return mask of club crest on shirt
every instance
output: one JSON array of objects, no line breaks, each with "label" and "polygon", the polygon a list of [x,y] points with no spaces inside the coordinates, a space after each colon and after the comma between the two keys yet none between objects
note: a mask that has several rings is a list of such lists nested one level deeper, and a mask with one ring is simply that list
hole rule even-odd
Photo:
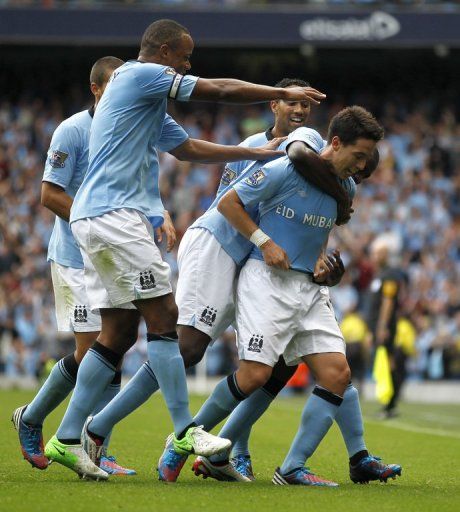
[{"label": "club crest on shirt", "polygon": [[211,327],[212,327],[216,319],[217,311],[218,310],[214,308],[209,306],[206,306],[206,307],[201,314],[199,321]]},{"label": "club crest on shirt", "polygon": [[255,353],[260,353],[263,346],[263,335],[255,334],[253,334],[250,339],[248,347],[248,351],[257,352]]},{"label": "club crest on shirt", "polygon": [[228,167],[225,167],[225,169],[222,175],[221,180],[221,184],[226,186],[230,184],[235,178],[237,173]]},{"label": "club crest on shirt", "polygon": [[151,271],[147,270],[148,271],[143,271],[139,273],[139,281],[141,290],[147,290],[155,288],[156,286],[154,277]]},{"label": "club crest on shirt", "polygon": [[76,305],[74,309],[74,321],[80,323],[86,323],[88,322],[87,317],[88,313],[87,312],[86,305]]},{"label": "club crest on shirt", "polygon": [[167,67],[164,72],[166,73],[164,74],[172,75],[176,75],[177,73],[175,69],[171,67]]},{"label": "club crest on shirt", "polygon": [[249,177],[244,180],[246,184],[247,184],[254,187],[258,186],[265,178],[266,176],[262,169],[259,169],[256,171]]},{"label": "club crest on shirt", "polygon": [[65,162],[69,154],[62,151],[56,150],[52,150],[49,156],[49,160],[50,164],[53,168],[62,168],[65,166]]}]

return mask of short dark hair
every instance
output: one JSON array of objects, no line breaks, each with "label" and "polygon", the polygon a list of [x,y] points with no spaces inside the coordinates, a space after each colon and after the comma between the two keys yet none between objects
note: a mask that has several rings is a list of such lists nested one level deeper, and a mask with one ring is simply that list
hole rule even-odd
[{"label": "short dark hair", "polygon": [[93,64],[90,74],[90,83],[94,83],[100,87],[106,82],[107,82],[112,72],[119,67],[124,64],[124,61],[116,57],[111,56],[107,56],[99,59]]},{"label": "short dark hair", "polygon": [[282,80],[275,84],[275,87],[284,88],[296,86],[303,87],[309,87],[310,85],[309,83],[301,79],[297,78],[283,78]]},{"label": "short dark hair", "polygon": [[144,32],[141,42],[140,54],[146,55],[146,56],[154,54],[161,45],[166,44],[171,47],[175,48],[183,34],[191,35],[187,28],[173,20],[167,19],[161,19],[150,24]]},{"label": "short dark hair", "polygon": [[344,145],[354,144],[358,138],[369,139],[378,142],[384,137],[384,130],[372,114],[362,107],[358,106],[351,106],[343,109],[333,117],[329,125],[328,134],[328,142],[330,142],[334,136],[338,136]]}]

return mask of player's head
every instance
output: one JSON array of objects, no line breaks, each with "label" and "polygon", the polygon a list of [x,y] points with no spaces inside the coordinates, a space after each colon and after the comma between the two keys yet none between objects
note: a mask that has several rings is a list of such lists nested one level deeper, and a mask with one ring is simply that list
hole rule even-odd
[{"label": "player's head", "polygon": [[384,237],[377,237],[372,243],[370,247],[370,256],[372,264],[377,268],[384,267],[387,263],[393,248],[389,240]]},{"label": "player's head", "polygon": [[118,58],[111,56],[107,56],[97,60],[93,65],[90,74],[90,87],[92,92],[95,97],[96,103],[99,101],[103,94],[109,79],[115,69],[116,69],[125,63],[125,62]]},{"label": "player's head", "polygon": [[[270,102],[271,109],[275,116],[275,133],[279,136],[287,136],[298,127],[306,126],[310,113],[311,106],[309,101],[294,101],[274,100]],[[294,87],[305,87],[310,86],[306,81],[296,78],[285,78],[277,83],[275,87],[285,88]]]},{"label": "player's head", "polygon": [[140,59],[172,67],[179,73],[183,74],[190,70],[191,66],[190,60],[194,47],[193,40],[187,28],[172,20],[166,19],[162,19],[154,22],[147,27],[142,38],[139,56]]},{"label": "player's head", "polygon": [[344,178],[351,176],[364,171],[368,163],[373,157],[377,142],[381,140],[384,135],[384,131],[372,114],[365,109],[359,106],[351,106],[342,110],[332,118],[329,126],[328,135],[328,143],[332,150],[330,154],[332,163],[339,177]]}]

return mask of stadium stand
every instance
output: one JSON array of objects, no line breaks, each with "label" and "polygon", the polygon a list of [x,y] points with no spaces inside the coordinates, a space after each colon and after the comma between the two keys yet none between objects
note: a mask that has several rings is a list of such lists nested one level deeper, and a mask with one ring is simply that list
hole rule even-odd
[{"label": "stadium stand", "polygon": [[[407,273],[409,280],[408,292],[401,307],[401,313],[416,329],[416,355],[411,356],[409,370],[412,377],[435,379],[460,377],[460,147],[459,142],[460,124],[454,108],[446,107],[435,116],[428,104],[412,110],[407,108],[411,101],[401,98],[396,102],[387,99],[382,105],[380,117],[386,128],[386,139],[380,144],[381,162],[375,175],[362,186],[355,203],[355,214],[347,226],[336,231],[330,245],[340,248],[347,267],[347,279],[333,291],[333,298],[339,320],[355,309],[366,315],[366,296],[373,273],[368,256],[369,244],[377,237],[389,237],[398,264]],[[0,103],[0,372],[9,376],[40,375],[49,358],[58,358],[69,351],[72,340],[60,340],[56,335],[49,267],[46,261],[47,244],[54,220],[52,215],[40,205],[40,185],[45,155],[51,135],[64,116],[64,104],[57,99],[47,106],[40,100],[23,100]],[[194,165],[177,161],[168,154],[163,154],[161,183],[165,206],[172,214],[180,237],[196,217],[206,210],[212,199],[220,178],[221,166]],[[262,107],[224,107],[212,110],[188,106],[180,111],[176,105],[172,113],[192,136],[226,144],[237,143],[248,135],[268,127],[271,119],[269,111]],[[209,358],[210,374],[225,373],[232,358],[232,341],[230,335],[214,348]],[[144,359],[142,342],[127,357],[125,371],[132,373]],[[337,102],[312,118],[311,125],[323,129],[328,117],[343,106]],[[176,253],[165,256],[176,274]]]}]

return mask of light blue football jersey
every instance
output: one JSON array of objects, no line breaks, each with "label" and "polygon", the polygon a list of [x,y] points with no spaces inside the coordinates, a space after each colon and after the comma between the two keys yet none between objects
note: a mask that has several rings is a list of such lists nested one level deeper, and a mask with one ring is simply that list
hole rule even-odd
[{"label": "light blue football jersey", "polygon": [[173,68],[151,63],[142,63],[138,61],[129,61],[114,71],[98,106],[93,120],[89,145],[89,159],[88,170],[81,186],[75,197],[71,212],[71,222],[83,218],[99,216],[117,209],[130,208],[140,211],[157,227],[163,222],[163,209],[158,186],[158,178],[159,170],[157,150],[170,151],[187,140],[188,135],[166,112],[168,98],[184,101],[189,99],[198,79],[197,77],[180,75]]},{"label": "light blue football jersey", "polygon": [[[227,163],[223,172],[217,192],[218,195],[238,178],[242,171],[246,169],[254,161],[246,160],[228,163]],[[292,132],[287,140],[280,145],[278,149],[285,149],[287,145],[295,140],[302,140],[308,143],[308,138],[312,136],[313,147],[317,147],[318,144],[317,135],[309,133],[310,128],[306,127],[300,127]],[[244,147],[259,147],[265,145],[266,143],[274,138],[271,131],[273,127],[272,127],[263,132],[258,133],[248,137],[238,145]],[[322,146],[323,147],[327,146],[327,141],[323,139]],[[302,137],[306,137],[307,139],[302,139]]]},{"label": "light blue football jersey", "polygon": [[[80,112],[63,121],[55,131],[52,138],[45,165],[43,180],[61,186],[70,197],[74,197],[81,184],[88,165],[88,145],[93,109]],[[50,239],[48,249],[48,261],[53,261],[62,265],[75,268],[83,268],[83,260],[78,245],[73,236],[68,222],[57,216]]]},{"label": "light blue football jersey", "polygon": [[[227,163],[223,172],[217,192],[218,195],[238,178],[242,171],[248,167],[254,161],[245,160]],[[270,140],[274,138],[271,132],[271,127],[267,131],[258,133],[250,136],[240,143],[239,146],[246,147],[259,147],[265,145]]]},{"label": "light blue football jersey", "polygon": [[[312,273],[316,262],[321,252],[322,247],[335,223],[337,212],[337,204],[334,199],[306,181],[295,170],[287,156],[269,163],[256,170],[250,175],[236,183],[233,187],[244,205],[259,204],[259,226],[272,240],[286,251],[291,263],[291,269],[302,272]],[[355,194],[356,186],[352,178],[340,181],[352,198]],[[254,245],[249,258],[263,260],[262,252]]]},{"label": "light blue football jersey", "polygon": [[[220,188],[216,198],[208,210],[192,225],[190,229],[197,228],[203,228],[208,230],[216,238],[223,248],[238,265],[242,265],[254,247],[252,243],[231,226],[225,218],[217,209],[218,202],[224,193],[237,184],[254,176],[257,176],[259,169],[268,164],[260,161],[245,161],[246,167],[241,170],[237,167],[231,167],[237,170],[231,180],[231,185],[224,188]],[[284,149],[292,142],[299,140],[308,144],[311,149],[318,153],[322,150],[325,144],[319,133],[312,129],[303,127],[297,129],[280,145],[280,149]],[[259,221],[259,204],[256,202],[245,205],[245,210],[258,225]],[[265,132],[249,138],[254,145],[253,147],[263,144],[268,140]],[[290,162],[288,157],[284,156],[275,160],[272,160],[271,165],[275,162],[286,161]],[[265,135],[265,142],[261,137]],[[248,142],[247,138],[242,144]]]}]

